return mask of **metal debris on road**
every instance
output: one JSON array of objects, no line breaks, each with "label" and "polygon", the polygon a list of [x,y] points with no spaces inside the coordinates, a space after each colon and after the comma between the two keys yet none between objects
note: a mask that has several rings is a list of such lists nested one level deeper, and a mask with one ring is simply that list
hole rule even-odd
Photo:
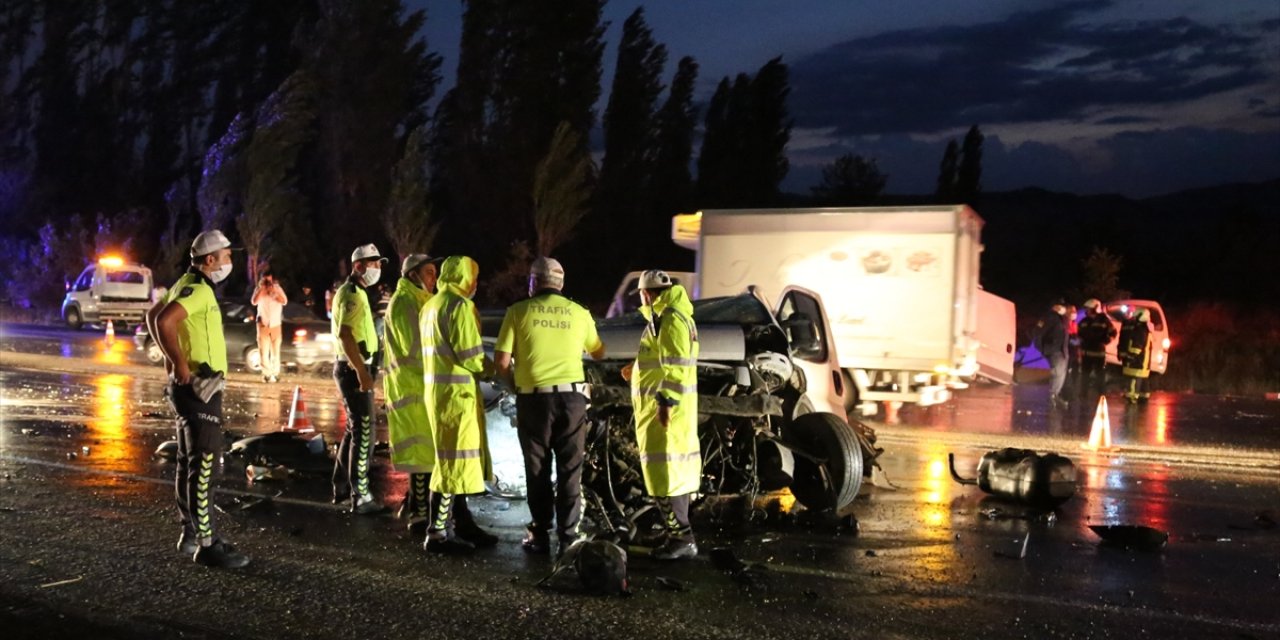
[{"label": "metal debris on road", "polygon": [[658,576],[657,579],[659,586],[668,591],[681,592],[685,590],[683,583],[675,579],[663,576]]},{"label": "metal debris on road", "polygon": [[997,497],[1034,506],[1054,507],[1073,497],[1076,490],[1076,468],[1071,460],[1052,452],[1042,455],[1027,449],[1006,448],[985,453],[978,464],[975,478],[964,478],[956,471],[953,453],[948,455],[951,475],[957,483],[968,485],[976,485],[985,492]]},{"label": "metal debris on road", "polygon": [[1157,551],[1165,546],[1169,537],[1168,533],[1150,527],[1138,525],[1089,525],[1090,529],[1102,539],[1102,544],[1144,551]]},{"label": "metal debris on road", "polygon": [[57,587],[79,582],[83,580],[83,576],[77,576],[79,577],[38,585],[41,589]]},{"label": "metal debris on road", "polygon": [[168,461],[172,461],[176,460],[178,448],[178,442],[175,440],[168,440],[160,444],[156,449],[153,455],[158,458]]},{"label": "metal debris on road", "polygon": [[995,556],[999,557],[1022,560],[1026,558],[1029,539],[1029,531],[1024,536],[1019,552],[1016,554],[1009,553],[998,550],[994,552]]}]

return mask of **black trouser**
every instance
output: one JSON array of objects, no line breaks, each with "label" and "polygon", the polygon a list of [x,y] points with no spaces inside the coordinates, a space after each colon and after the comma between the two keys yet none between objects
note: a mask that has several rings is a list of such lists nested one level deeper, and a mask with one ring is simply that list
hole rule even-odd
[{"label": "black trouser", "polygon": [[214,466],[222,450],[222,392],[218,392],[207,404],[196,395],[191,385],[177,385],[170,382],[165,393],[178,416],[176,422],[178,446],[175,477],[175,490],[180,517],[184,530],[195,534],[202,546],[211,545],[216,538],[212,520],[211,481]]},{"label": "black trouser", "polygon": [[409,473],[409,485],[406,492],[404,512],[409,519],[419,519],[428,517],[431,506],[431,494],[430,489],[431,473]]},{"label": "black trouser", "polygon": [[1094,386],[1100,390],[1105,388],[1105,370],[1106,358],[1105,353],[1101,355],[1083,354],[1081,362],[1081,376],[1079,381],[1079,385],[1082,392],[1087,391]]},{"label": "black trouser", "polygon": [[[553,511],[560,539],[576,538],[581,516],[581,482],[585,457],[586,425],[586,399],[580,394],[572,392],[521,394],[517,395],[517,431],[524,457],[527,488],[527,499],[532,521],[531,529],[543,532],[551,530]],[[550,459],[554,454],[556,478],[554,492],[552,488]]]},{"label": "black trouser", "polygon": [[658,506],[662,512],[669,537],[686,542],[692,542],[694,537],[689,516],[689,512],[691,501],[691,494],[683,494],[685,495],[657,498]]},{"label": "black trouser", "polygon": [[[334,378],[341,396],[348,419],[345,432],[335,457],[335,464],[332,477],[335,495],[339,497],[348,491],[353,505],[363,498],[371,498],[369,475],[372,458],[374,394],[373,390],[361,392],[357,371],[348,363],[338,362],[334,369]],[[371,370],[370,375],[376,378],[376,371]]]}]

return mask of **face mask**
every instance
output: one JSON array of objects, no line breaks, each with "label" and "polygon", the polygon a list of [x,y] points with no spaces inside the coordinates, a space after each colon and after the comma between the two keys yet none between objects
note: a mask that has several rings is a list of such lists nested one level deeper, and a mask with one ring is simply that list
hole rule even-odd
[{"label": "face mask", "polygon": [[209,274],[210,279],[216,284],[226,279],[232,273],[232,264],[229,262],[222,265]]},{"label": "face mask", "polygon": [[380,268],[367,268],[361,276],[361,281],[364,287],[372,286],[379,280],[381,273]]}]

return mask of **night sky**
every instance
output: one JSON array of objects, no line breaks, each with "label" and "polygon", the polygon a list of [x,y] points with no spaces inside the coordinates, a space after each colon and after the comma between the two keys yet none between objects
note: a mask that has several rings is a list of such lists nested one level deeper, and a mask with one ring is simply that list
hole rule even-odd
[{"label": "night sky", "polygon": [[[783,189],[802,193],[818,181],[821,166],[847,152],[875,158],[888,177],[887,193],[931,193],[945,142],[978,123],[985,134],[983,185],[990,192],[1030,186],[1080,193],[1118,193],[1138,197],[1231,182],[1280,178],[1280,0],[1047,1],[1029,0],[839,0],[794,2],[781,0],[667,0],[647,3],[614,1],[608,4],[603,112],[623,19],[642,3],[656,39],[669,47],[668,80],[680,55],[693,55],[701,65],[698,99],[705,102],[722,76],[754,71],[773,56],[782,55],[792,74],[791,110],[796,122],[789,151],[792,167]],[[428,8],[427,43],[445,58],[445,86],[453,84],[463,4],[457,0],[410,0],[407,5]]]}]

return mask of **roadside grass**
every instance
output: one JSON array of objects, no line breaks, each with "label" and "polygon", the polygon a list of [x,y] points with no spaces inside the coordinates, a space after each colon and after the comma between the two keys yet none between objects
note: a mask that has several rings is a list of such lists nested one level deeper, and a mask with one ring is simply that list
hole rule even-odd
[{"label": "roadside grass", "polygon": [[1235,395],[1259,395],[1269,392],[1280,392],[1280,311],[1243,311],[1221,303],[1198,303],[1179,310],[1167,310],[1171,334],[1170,365],[1167,372],[1153,380],[1153,386],[1166,390]]}]

